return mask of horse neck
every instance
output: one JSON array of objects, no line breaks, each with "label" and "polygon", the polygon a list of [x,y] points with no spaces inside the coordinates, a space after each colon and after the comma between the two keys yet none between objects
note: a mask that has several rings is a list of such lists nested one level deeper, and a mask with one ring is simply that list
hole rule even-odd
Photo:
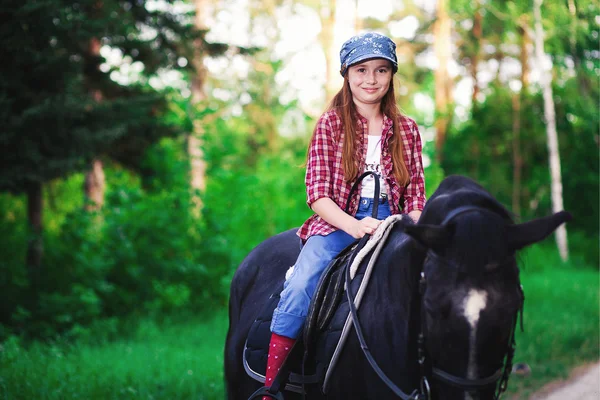
[{"label": "horse neck", "polygon": [[387,275],[386,280],[396,290],[401,289],[402,298],[403,302],[410,303],[418,296],[418,285],[421,271],[426,254],[425,250],[403,232],[403,231],[397,230],[390,235],[388,246],[389,251],[384,253],[381,262],[385,267]]},{"label": "horse neck", "polygon": [[389,325],[395,336],[393,340],[397,343],[406,343],[406,347],[401,350],[404,367],[410,370],[414,369],[416,361],[416,336],[420,328],[420,299],[418,289],[420,273],[425,255],[424,251],[416,243],[403,232],[399,230],[391,233],[386,245],[377,261],[369,292],[373,295],[373,311],[380,314],[376,319],[384,319]]}]

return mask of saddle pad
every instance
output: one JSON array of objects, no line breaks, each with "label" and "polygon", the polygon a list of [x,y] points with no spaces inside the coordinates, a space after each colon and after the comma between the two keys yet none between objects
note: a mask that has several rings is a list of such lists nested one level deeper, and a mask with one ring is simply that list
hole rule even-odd
[{"label": "saddle pad", "polygon": [[[304,374],[302,370],[302,358],[292,360],[292,364],[289,366],[290,376],[284,390],[303,393],[303,384],[318,384],[322,388],[323,381],[340,338],[347,317],[349,313],[349,308],[345,296],[341,296],[330,321],[324,329],[318,329],[312,336],[314,341],[306,353],[303,341],[296,344],[303,347],[298,350],[304,353]],[[270,328],[273,312],[279,302],[282,286],[269,299],[251,326],[245,345],[243,356],[244,367],[248,376],[264,384],[271,331]],[[359,285],[365,273],[360,269],[351,286]]]},{"label": "saddle pad", "polygon": [[[269,344],[271,335],[270,328],[273,312],[279,302],[281,289],[270,297],[251,327],[246,341],[243,356],[244,367],[248,376],[264,384],[267,363]],[[300,393],[304,393],[302,387],[296,378],[302,375],[302,366],[300,362],[295,365],[289,365],[290,377],[288,383],[284,386],[284,390],[288,390]],[[314,369],[305,368],[305,374],[309,374],[314,375]],[[302,343],[296,343],[298,345],[303,347]],[[299,351],[304,352],[302,347]]]}]

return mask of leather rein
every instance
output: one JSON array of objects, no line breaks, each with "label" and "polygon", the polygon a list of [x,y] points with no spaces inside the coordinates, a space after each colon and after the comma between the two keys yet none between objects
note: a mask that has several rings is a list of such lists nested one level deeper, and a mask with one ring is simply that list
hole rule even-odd
[{"label": "leather rein", "polygon": [[[366,234],[359,241],[354,252],[346,266],[345,276],[346,284],[346,293],[352,320],[363,354],[372,368],[383,382],[395,395],[403,400],[425,400],[430,398],[431,394],[430,386],[427,378],[425,341],[426,323],[423,301],[427,280],[424,272],[422,270],[419,285],[419,290],[421,313],[421,328],[418,337],[418,363],[421,370],[420,387],[408,394],[403,391],[385,374],[372,355],[365,340],[362,328],[360,324],[351,288],[351,282],[350,269],[356,255],[364,246],[371,235]],[[521,305],[514,317],[509,341],[503,362],[503,366],[490,376],[477,379],[462,378],[435,367],[431,367],[431,377],[446,384],[456,387],[466,392],[472,392],[481,390],[492,385],[498,385],[493,399],[497,400],[506,389],[512,366],[512,362],[516,346],[515,337],[516,326],[520,314],[522,331],[522,315],[524,300],[523,290],[520,285],[520,291],[522,298]],[[378,203],[380,194],[379,176],[373,172],[369,171],[362,174],[354,184],[350,192],[346,206],[347,213],[352,195],[357,188],[362,179],[369,175],[374,175],[375,188],[372,217],[377,218]],[[442,225],[446,224],[452,219],[461,214],[476,211],[491,212],[475,206],[464,206],[454,210],[443,220]],[[442,258],[429,249],[427,255],[437,258]]]}]

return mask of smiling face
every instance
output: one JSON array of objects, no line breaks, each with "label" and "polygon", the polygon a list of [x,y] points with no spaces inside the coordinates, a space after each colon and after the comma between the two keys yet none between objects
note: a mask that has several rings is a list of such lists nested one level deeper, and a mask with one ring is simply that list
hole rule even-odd
[{"label": "smiling face", "polygon": [[387,92],[390,87],[393,74],[391,61],[383,59],[372,59],[364,61],[352,66],[348,70],[348,77],[349,85],[353,98],[354,102],[358,108],[368,105],[379,104]]}]

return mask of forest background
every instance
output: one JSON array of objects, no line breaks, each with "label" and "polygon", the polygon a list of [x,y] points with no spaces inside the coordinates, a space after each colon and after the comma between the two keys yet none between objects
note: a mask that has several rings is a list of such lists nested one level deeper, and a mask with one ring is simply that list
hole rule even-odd
[{"label": "forest background", "polygon": [[[560,204],[575,217],[567,226],[568,251],[558,252],[554,236],[525,254],[524,279],[544,275],[539,297],[563,293],[546,280],[557,279],[569,294],[585,326],[569,348],[582,360],[598,359],[599,179],[599,148],[600,6],[592,0],[513,1],[455,0],[366,1],[362,0],[197,0],[193,1],[89,0],[4,0],[0,8],[0,167],[0,343],[0,394],[12,393],[8,382],[15,365],[9,349],[25,352],[28,346],[50,346],[39,353],[45,363],[56,343],[104,343],[128,336],[136,327],[192,316],[203,321],[213,314],[223,321],[231,277],[243,257],[263,239],[300,224],[311,214],[305,203],[303,162],[314,122],[341,84],[338,53],[341,43],[356,32],[375,29],[392,37],[398,46],[399,69],[394,82],[400,108],[418,122],[423,140],[427,193],[431,194],[445,175],[462,174],[472,177],[489,190],[522,221],[550,214]],[[582,298],[593,302],[579,308]],[[538,346],[557,346],[552,340]]]}]

